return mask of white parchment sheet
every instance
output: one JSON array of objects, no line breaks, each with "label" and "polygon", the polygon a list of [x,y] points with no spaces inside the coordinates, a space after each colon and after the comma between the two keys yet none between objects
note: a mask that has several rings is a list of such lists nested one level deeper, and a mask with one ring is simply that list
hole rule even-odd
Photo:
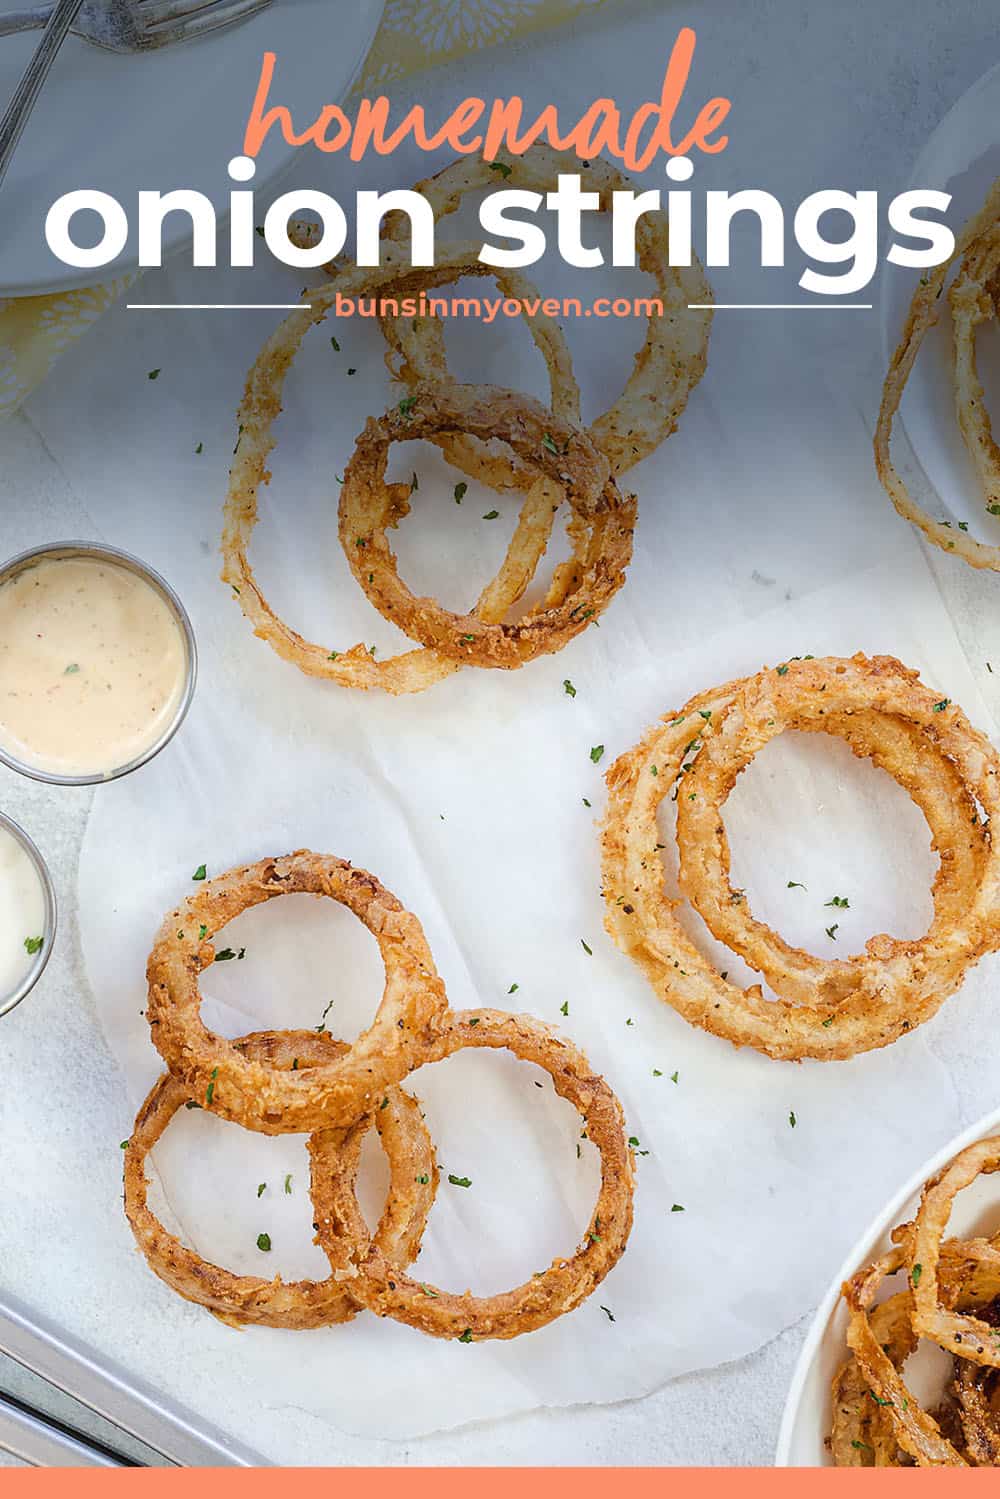
[{"label": "white parchment sheet", "polygon": [[[254,638],[215,572],[227,402],[207,391],[192,403],[190,366],[160,331],[156,401],[168,414],[145,434],[146,472],[165,503],[133,503],[117,455],[100,515],[104,532],[163,565],[192,607],[204,659],[199,701],[176,747],[146,772],[99,795],[81,865],[81,932],[97,1007],[136,1104],[159,1069],[141,1013],[145,956],[160,915],[190,888],[193,871],[308,845],[372,868],[422,919],[453,1003],[519,1006],[566,1026],[619,1091],[641,1148],[636,1232],[624,1262],[583,1310],[541,1333],[508,1345],[457,1347],[369,1318],[313,1336],[229,1331],[178,1303],[150,1277],[146,1293],[176,1332],[174,1355],[215,1365],[219,1384],[308,1410],[351,1432],[403,1436],[534,1407],[639,1396],[672,1374],[735,1358],[774,1335],[816,1300],[835,1248],[921,1138],[929,1148],[955,1121],[947,1064],[973,1063],[988,1029],[988,964],[934,1024],[889,1051],[842,1066],[783,1067],[691,1030],[659,1003],[603,933],[596,818],[603,804],[602,771],[654,719],[697,689],[794,653],[894,650],[983,722],[983,710],[923,559],[908,533],[870,496],[863,429],[823,380],[821,402],[801,402],[782,457],[781,504],[766,474],[760,389],[725,410],[727,371],[696,394],[682,430],[634,477],[643,498],[637,553],[626,588],[597,628],[567,651],[515,674],[467,672],[418,699],[357,696],[302,678]],[[870,931],[918,932],[929,911],[927,834],[904,796],[835,742],[773,746],[741,783],[730,812],[737,880],[759,911],[817,951],[833,950],[825,929],[838,916],[837,951],[852,950]],[[524,1067],[469,1055],[416,1077],[446,1172],[473,1178],[471,1189],[443,1185],[420,1264],[428,1279],[484,1290],[515,1284],[579,1238],[594,1188],[594,1162],[576,1155],[577,1121]],[[334,480],[366,402],[389,399],[367,349],[341,403],[332,401],[328,334],[317,333],[291,383],[272,486],[254,552],[262,580],[295,624],[340,647],[360,637],[389,651],[395,636],[358,595],[336,541]],[[311,1236],[302,1142],[265,1142],[199,1115],[182,1116],[159,1157],[174,1217],[198,1249],[239,1270],[262,1270],[257,1233],[271,1234],[268,1272],[323,1273]],[[285,902],[257,912],[228,935],[248,955],[205,978],[213,1021],[233,1034],[263,1025],[318,1025],[352,1036],[379,991],[375,947],[349,916],[314,902]],[[420,471],[417,510],[399,533],[409,577],[458,601],[474,593],[514,521],[510,501],[495,522],[482,519],[493,498],[473,485],[457,508],[451,476],[432,452],[400,452],[396,472]],[[820,462],[826,427],[858,436]],[[785,523],[789,493],[800,495],[796,524]],[[825,907],[834,893],[851,899],[847,912]],[[173,408],[172,359],[182,376]],[[205,432],[213,454],[193,456]],[[190,477],[204,463],[204,492]]]},{"label": "white parchment sheet", "polygon": [[[218,578],[221,508],[243,375],[274,316],[137,315],[118,310],[66,356],[57,380],[32,399],[28,415],[92,516],[92,532],[157,564],[186,598],[202,647],[201,691],[185,731],[158,763],[97,795],[79,873],[81,935],[95,1006],[126,1079],[121,1135],[159,1067],[143,1020],[145,955],[162,914],[191,888],[191,872],[308,845],[368,866],[421,918],[453,1003],[516,1006],[566,1027],[619,1092],[641,1149],[635,1235],[622,1263],[584,1308],[549,1329],[510,1344],[454,1346],[369,1317],[319,1334],[235,1333],[178,1300],[141,1267],[118,1278],[103,1317],[131,1365],[217,1422],[280,1457],[311,1417],[347,1432],[401,1438],[531,1409],[639,1396],[683,1371],[720,1364],[759,1346],[814,1305],[842,1251],[909,1168],[990,1101],[981,1058],[992,1053],[995,962],[985,961],[935,1020],[889,1050],[839,1065],[782,1066],[687,1028],[603,934],[596,818],[603,808],[603,770],[656,718],[697,690],[793,654],[864,649],[898,654],[988,728],[970,672],[916,542],[890,509],[873,476],[868,426],[880,383],[874,327],[826,314],[788,319],[717,315],[708,368],[676,435],[629,477],[641,497],[636,552],[626,586],[599,624],[565,651],[516,673],[467,671],[416,699],[355,695],[302,677],[257,641]],[[727,810],[735,872],[755,911],[819,953],[854,951],[871,932],[918,933],[929,918],[932,862],[922,821],[901,792],[839,744],[788,739],[770,746],[739,784]],[[472,1179],[469,1189],[442,1184],[419,1265],[428,1279],[484,1291],[514,1284],[578,1242],[594,1192],[595,1162],[575,1153],[579,1127],[542,1077],[501,1057],[468,1055],[415,1076],[445,1172]],[[361,639],[387,654],[400,640],[357,592],[336,538],[336,481],[366,415],[399,398],[384,375],[378,331],[348,323],[314,332],[292,376],[253,562],[270,596],[294,626],[341,649]],[[312,1246],[302,1141],[265,1141],[196,1113],[181,1114],[156,1158],[170,1215],[199,1250],[238,1270],[323,1274],[324,1260]],[[228,936],[247,956],[205,976],[206,1015],[230,1034],[262,1025],[317,1026],[351,1037],[372,1009],[380,975],[373,943],[350,917],[326,903],[284,901],[253,914]],[[495,568],[514,523],[514,505],[472,485],[456,507],[453,475],[432,451],[394,454],[394,476],[421,475],[413,513],[397,533],[402,570],[413,586],[465,606]],[[743,106],[725,177],[790,192],[771,133],[785,127],[773,73]],[[255,276],[167,271],[142,281],[144,301],[288,300],[300,289],[288,271],[264,267]],[[545,393],[544,374],[518,326],[455,335],[455,372]],[[620,391],[639,330],[590,324],[568,329],[588,414]],[[601,88],[625,101],[649,92],[663,66],[652,22],[630,21],[622,45],[602,49]],[[554,65],[574,44],[519,53],[515,78],[529,102],[571,85]],[[808,189],[831,176],[829,120],[808,118]],[[720,299],[762,292],[749,245],[745,270],[716,276]],[[500,85],[480,64],[454,81],[455,96]],[[798,272],[767,272],[766,296],[790,300]],[[378,1149],[369,1153],[364,1201],[377,1205]],[[399,160],[392,180],[407,185],[425,164]],[[254,1245],[265,1230],[275,1246],[266,1259]]]}]

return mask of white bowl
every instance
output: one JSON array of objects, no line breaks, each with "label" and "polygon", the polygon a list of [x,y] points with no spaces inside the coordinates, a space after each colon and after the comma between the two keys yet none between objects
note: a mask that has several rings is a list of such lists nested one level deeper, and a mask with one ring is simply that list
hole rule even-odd
[{"label": "white bowl", "polygon": [[[794,1374],[783,1417],[775,1461],[777,1467],[833,1466],[825,1443],[831,1426],[831,1381],[846,1356],[846,1312],[840,1298],[841,1283],[889,1246],[891,1229],[913,1217],[924,1183],[963,1149],[981,1139],[1000,1132],[1000,1110],[994,1110],[958,1136],[925,1162],[866,1230],[837,1273],[815,1317]],[[993,1208],[994,1225],[1000,1206],[1000,1190],[994,1177],[980,1177],[956,1199],[948,1233],[982,1232],[984,1208]]]}]

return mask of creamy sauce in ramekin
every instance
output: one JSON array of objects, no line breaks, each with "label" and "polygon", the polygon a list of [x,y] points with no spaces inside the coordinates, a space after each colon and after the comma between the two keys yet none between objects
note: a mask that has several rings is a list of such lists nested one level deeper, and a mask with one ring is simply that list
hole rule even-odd
[{"label": "creamy sauce in ramekin", "polygon": [[183,632],[166,600],[145,579],[125,567],[99,556],[44,556],[0,586],[0,745],[9,755],[41,773],[67,777],[108,775],[144,756],[170,728],[185,692],[188,660]]},{"label": "creamy sauce in ramekin", "polygon": [[0,1002],[14,994],[37,961],[47,939],[45,897],[42,882],[31,858],[18,840],[4,827],[0,825]]}]

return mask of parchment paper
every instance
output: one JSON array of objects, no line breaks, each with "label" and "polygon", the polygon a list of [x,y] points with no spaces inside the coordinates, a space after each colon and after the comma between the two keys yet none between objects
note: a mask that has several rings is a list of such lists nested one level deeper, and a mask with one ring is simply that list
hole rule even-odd
[{"label": "parchment paper", "polygon": [[[400,1438],[525,1410],[642,1395],[676,1373],[726,1362],[765,1342],[814,1303],[858,1230],[910,1168],[982,1107],[982,1057],[992,1045],[995,963],[985,962],[935,1020],[889,1050],[838,1066],[783,1067],[687,1028],[603,935],[597,833],[604,769],[650,722],[698,689],[795,653],[865,649],[898,653],[988,727],[966,663],[916,543],[888,506],[873,476],[867,417],[877,406],[879,364],[875,328],[829,315],[763,318],[718,314],[707,375],[674,437],[630,477],[640,495],[640,532],[627,586],[599,625],[565,652],[517,673],[466,672],[415,700],[356,696],[302,678],[256,640],[217,578],[220,513],[242,379],[272,316],[143,316],[120,310],[67,355],[60,373],[74,401],[48,387],[31,400],[30,417],[93,517],[93,532],[145,556],[178,586],[193,613],[204,659],[200,695],[185,731],[155,766],[98,794],[80,869],[80,928],[95,1005],[124,1075],[119,1142],[158,1065],[143,1022],[143,966],[155,927],[203,860],[215,871],[242,859],[309,844],[367,865],[421,917],[454,1004],[507,1003],[566,1026],[619,1091],[642,1149],[635,1233],[626,1258],[593,1299],[564,1322],[511,1345],[452,1346],[370,1318],[317,1335],[235,1334],[175,1298],[141,1267],[106,1309],[131,1363],[279,1457],[290,1429],[301,1452],[313,1419],[347,1432]],[[839,745],[774,744],[743,779],[727,811],[737,879],[760,914],[817,951],[852,951],[872,931],[917,932],[929,916],[927,835],[905,798]],[[576,1158],[577,1126],[526,1068],[466,1056],[415,1077],[446,1171],[473,1179],[469,1190],[443,1185],[420,1264],[427,1277],[480,1290],[512,1284],[576,1242],[593,1192],[593,1162]],[[272,489],[252,554],[269,594],[293,624],[340,649],[360,638],[388,652],[398,639],[359,596],[336,542],[336,481],[365,417],[398,397],[383,376],[379,334],[355,323],[313,335],[290,381]],[[172,1216],[200,1249],[236,1269],[261,1269],[256,1234],[272,1234],[268,1271],[323,1273],[310,1239],[301,1143],[267,1142],[185,1112],[157,1155]],[[234,1034],[251,1025],[316,1025],[332,999],[328,1023],[349,1037],[373,1004],[379,976],[370,941],[342,912],[282,901],[230,933],[248,955],[206,979],[209,1019]],[[403,570],[414,586],[466,604],[495,566],[513,523],[513,506],[473,487],[456,508],[453,475],[424,450],[396,454],[398,476],[420,469],[418,508],[397,535]],[[455,336],[455,372],[544,393],[544,376],[517,326]],[[150,301],[288,300],[300,290],[285,271],[263,268],[254,276],[166,271],[143,282]],[[591,323],[568,329],[589,414],[620,391],[639,330]],[[651,85],[662,57],[636,26],[628,47],[602,53],[602,86],[624,101]],[[781,153],[755,136],[749,108],[726,169],[785,193]],[[573,86],[542,48],[518,56],[518,87],[530,101]],[[759,300],[762,281],[750,246],[738,270],[713,276],[720,300]],[[427,163],[399,158],[382,182],[366,163],[365,187],[410,184]],[[767,296],[794,300],[796,272],[767,272]],[[833,895],[851,899],[830,940]],[[378,1199],[376,1154],[365,1201]]]},{"label": "parchment paper", "polygon": [[[101,791],[82,856],[80,904],[84,952],[99,1012],[135,1105],[159,1069],[142,1016],[144,957],[161,914],[191,887],[192,871],[308,845],[371,867],[421,918],[454,1004],[508,1004],[564,1025],[615,1084],[642,1148],[636,1229],[625,1261],[579,1313],[516,1344],[457,1347],[369,1318],[319,1334],[233,1333],[177,1303],[165,1315],[176,1328],[176,1357],[210,1362],[233,1398],[279,1399],[352,1432],[401,1437],[535,1407],[635,1397],[680,1372],[733,1359],[774,1335],[816,1300],[838,1246],[921,1140],[928,1148],[957,1122],[948,1066],[975,1062],[992,973],[985,964],[937,1021],[888,1051],[841,1066],[783,1067],[691,1030],[657,1000],[603,933],[597,836],[604,768],[653,720],[699,688],[796,652],[896,651],[983,722],[985,715],[922,556],[859,478],[864,448],[816,463],[825,418],[851,430],[851,414],[825,386],[817,409],[804,402],[783,459],[780,512],[799,495],[797,524],[759,519],[770,497],[753,394],[725,411],[726,359],[718,380],[697,393],[680,434],[634,476],[644,500],[638,549],[627,587],[597,629],[562,654],[514,674],[467,672],[418,699],[354,696],[301,677],[255,640],[215,573],[226,410],[209,392],[194,424],[189,390],[149,433],[155,490],[171,503],[133,505],[119,457],[100,512],[106,533],[162,565],[192,607],[205,661],[197,706],[173,750],[141,775]],[[729,809],[736,879],[759,912],[819,951],[834,950],[824,930],[838,917],[837,952],[854,950],[871,931],[918,932],[928,916],[931,860],[921,820],[904,796],[842,747],[787,741],[771,747],[741,783]],[[513,1284],[577,1241],[594,1191],[594,1162],[576,1158],[577,1121],[525,1068],[471,1055],[416,1077],[446,1172],[473,1178],[469,1190],[443,1185],[420,1264],[427,1278],[486,1291]],[[343,379],[353,409],[332,404],[328,337],[317,335],[291,385],[271,494],[253,553],[271,594],[295,623],[342,647],[360,636],[390,650],[393,634],[358,597],[336,543],[334,485],[362,404],[388,399],[369,357],[362,375]],[[311,1236],[301,1141],[266,1142],[194,1113],[179,1117],[157,1159],[172,1213],[195,1246],[237,1270],[261,1270],[257,1233],[272,1235],[267,1272],[324,1273]],[[374,945],[344,912],[286,900],[241,922],[227,937],[248,956],[205,977],[209,1019],[232,1035],[262,1025],[319,1025],[352,1036],[379,992]],[[481,519],[494,498],[472,486],[458,509],[451,476],[432,453],[400,453],[398,472],[420,469],[420,507],[399,536],[408,577],[459,601],[474,592],[513,521],[509,502],[496,522]],[[170,400],[172,359],[160,330],[157,404]],[[192,450],[205,433],[214,450],[201,471]],[[150,1276],[147,1296],[158,1305],[171,1295]],[[814,587],[794,598],[789,581],[806,573]],[[849,911],[827,909],[834,894],[850,897]]]}]

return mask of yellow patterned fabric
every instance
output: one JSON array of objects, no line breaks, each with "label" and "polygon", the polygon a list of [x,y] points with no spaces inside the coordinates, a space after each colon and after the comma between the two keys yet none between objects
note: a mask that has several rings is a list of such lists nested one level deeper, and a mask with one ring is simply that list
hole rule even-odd
[{"label": "yellow patterned fabric", "polygon": [[[595,11],[611,0],[388,0],[383,21],[358,87],[363,92],[458,57],[567,20],[583,12]],[[132,278],[126,277],[108,285],[43,296],[0,300],[0,417],[11,414],[43,379],[60,354],[114,303]]]}]

